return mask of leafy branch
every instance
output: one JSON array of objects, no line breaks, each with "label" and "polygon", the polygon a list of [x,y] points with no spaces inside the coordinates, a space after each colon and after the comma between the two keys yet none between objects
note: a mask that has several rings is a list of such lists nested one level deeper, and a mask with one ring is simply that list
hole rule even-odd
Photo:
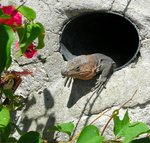
[{"label": "leafy branch", "polygon": [[[116,143],[130,143],[130,142],[134,143],[136,138],[141,135],[147,133],[147,134],[150,133],[150,130],[146,124],[141,122],[130,122],[130,119],[128,113],[128,109],[126,112],[123,119],[121,120],[120,121],[119,114],[121,108],[122,108],[128,103],[133,100],[133,99],[137,92],[137,89],[129,100],[128,100],[124,103],[117,109],[115,110],[109,118],[109,119],[104,126],[101,133],[99,132],[98,128],[94,125],[92,125],[93,123],[101,117],[107,112],[110,110],[108,109],[100,113],[90,124],[90,125],[85,126],[81,131],[82,132],[78,132],[69,142],[66,143],[74,143],[76,140],[76,143]],[[111,120],[115,121],[114,122],[114,130],[113,130],[115,137],[115,139],[113,140],[106,139],[103,135]],[[58,130],[57,126],[61,126],[61,124],[58,125],[51,128],[55,128],[55,131],[60,131],[66,133],[66,130],[64,129]],[[144,140],[146,140],[150,141],[150,139],[149,137],[145,137]],[[136,139],[137,143],[144,139],[143,138],[141,139]],[[71,127],[69,134],[74,130]],[[64,126],[68,127],[66,122]],[[50,127],[49,131],[52,131]],[[122,136],[122,140],[121,138]]]}]

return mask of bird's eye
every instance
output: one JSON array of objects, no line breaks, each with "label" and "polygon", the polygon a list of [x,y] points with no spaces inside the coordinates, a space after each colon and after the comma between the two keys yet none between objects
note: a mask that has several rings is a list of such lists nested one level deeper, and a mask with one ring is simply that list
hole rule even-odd
[{"label": "bird's eye", "polygon": [[76,68],[77,73],[79,70],[80,72],[80,67],[79,66],[77,67]]}]

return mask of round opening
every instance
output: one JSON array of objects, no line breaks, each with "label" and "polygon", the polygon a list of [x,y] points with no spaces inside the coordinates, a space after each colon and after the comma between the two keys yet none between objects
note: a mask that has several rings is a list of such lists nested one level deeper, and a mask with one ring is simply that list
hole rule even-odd
[{"label": "round opening", "polygon": [[119,14],[114,13],[110,12],[95,12],[91,13],[87,13],[76,17],[69,20],[65,25],[63,29],[61,37],[60,42],[62,42],[71,53],[75,55],[91,54],[96,53],[101,53],[111,57],[116,63],[118,69],[125,66],[131,62],[136,57],[139,50],[139,38],[137,30],[134,24],[128,19]]}]

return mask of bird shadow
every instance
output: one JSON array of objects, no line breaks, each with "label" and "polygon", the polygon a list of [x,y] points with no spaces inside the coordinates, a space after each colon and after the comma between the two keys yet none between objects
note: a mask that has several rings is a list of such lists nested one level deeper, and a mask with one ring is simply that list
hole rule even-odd
[{"label": "bird shadow", "polygon": [[94,87],[97,80],[98,76],[94,77],[93,79],[84,81],[85,80],[81,80],[75,79],[74,80],[72,87],[71,92],[67,105],[68,108],[70,108],[75,105],[78,100],[90,92],[92,91],[90,90]]},{"label": "bird shadow", "polygon": [[[96,101],[99,96],[99,94],[97,94],[96,92],[93,92],[90,97],[86,100],[86,102],[81,110],[81,112],[79,116],[78,120],[76,124],[73,132],[71,137],[73,137],[75,134],[80,123],[81,119],[83,116],[84,115],[88,116],[87,117],[84,122],[84,126],[86,126],[90,118],[91,112]],[[100,92],[104,89],[102,88],[101,88]],[[96,95],[95,97],[95,93],[96,93]],[[84,112],[87,111],[87,113]]]},{"label": "bird shadow", "polygon": [[[91,87],[92,88],[95,86],[96,82],[99,77],[99,75],[98,75],[92,79],[88,81],[75,80],[75,82],[74,82],[72,87],[72,91],[70,95],[69,101],[68,102],[67,107],[70,108],[81,98],[91,91]],[[93,113],[92,109],[93,109],[94,106],[96,101],[100,95],[100,94],[105,87],[106,89],[106,85],[109,80],[111,76],[110,74],[110,76],[107,80],[104,85],[102,85],[100,89],[99,89],[97,93],[97,90],[92,92],[90,96],[86,100],[86,102],[81,110],[81,113],[80,114],[77,122],[73,133],[72,136],[73,137],[80,123],[81,119],[83,115],[86,115],[87,117],[84,122],[84,126],[86,126],[88,124],[90,117]],[[106,109],[101,109],[104,110]]]}]

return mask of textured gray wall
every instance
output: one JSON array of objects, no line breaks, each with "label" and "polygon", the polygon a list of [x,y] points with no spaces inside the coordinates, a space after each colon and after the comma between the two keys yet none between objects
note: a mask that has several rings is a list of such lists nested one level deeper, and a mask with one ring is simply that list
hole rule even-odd
[{"label": "textured gray wall", "polygon": [[[18,62],[14,62],[12,68],[18,70],[29,69],[33,72],[33,76],[26,76],[23,81],[17,92],[17,94],[27,97],[27,101],[23,111],[17,113],[17,117],[18,123],[23,130],[37,130],[41,132],[46,131],[44,125],[48,126],[60,122],[73,121],[76,123],[85,105],[92,94],[89,88],[89,82],[75,82],[72,87],[68,88],[63,86],[65,80],[61,77],[60,70],[65,64],[65,63],[61,55],[58,51],[59,47],[59,39],[63,23],[73,16],[86,12],[98,10],[108,10],[120,13],[126,12],[124,14],[136,24],[139,33],[141,46],[140,47],[141,56],[135,66],[133,63],[126,67],[114,73],[106,87],[99,96],[93,95],[86,107],[85,111],[79,124],[81,128],[87,120],[85,119],[91,120],[101,111],[109,107],[113,107],[111,111],[130,98],[137,89],[136,97],[127,105],[130,109],[131,117],[135,120],[145,121],[150,124],[150,61],[150,0],[131,0],[127,8],[127,0],[61,0],[27,0],[26,5],[30,6],[36,10],[37,14],[37,21],[41,21],[44,25],[46,30],[46,37],[45,41],[46,45],[44,49],[40,50],[38,55],[40,55],[42,59],[46,58],[46,62],[42,62],[36,57],[32,60],[28,60],[23,57],[20,58],[14,57]],[[96,124],[100,126],[104,125],[106,117],[102,117],[101,121]],[[9,0],[4,4],[11,3],[17,3],[19,0]]]}]

